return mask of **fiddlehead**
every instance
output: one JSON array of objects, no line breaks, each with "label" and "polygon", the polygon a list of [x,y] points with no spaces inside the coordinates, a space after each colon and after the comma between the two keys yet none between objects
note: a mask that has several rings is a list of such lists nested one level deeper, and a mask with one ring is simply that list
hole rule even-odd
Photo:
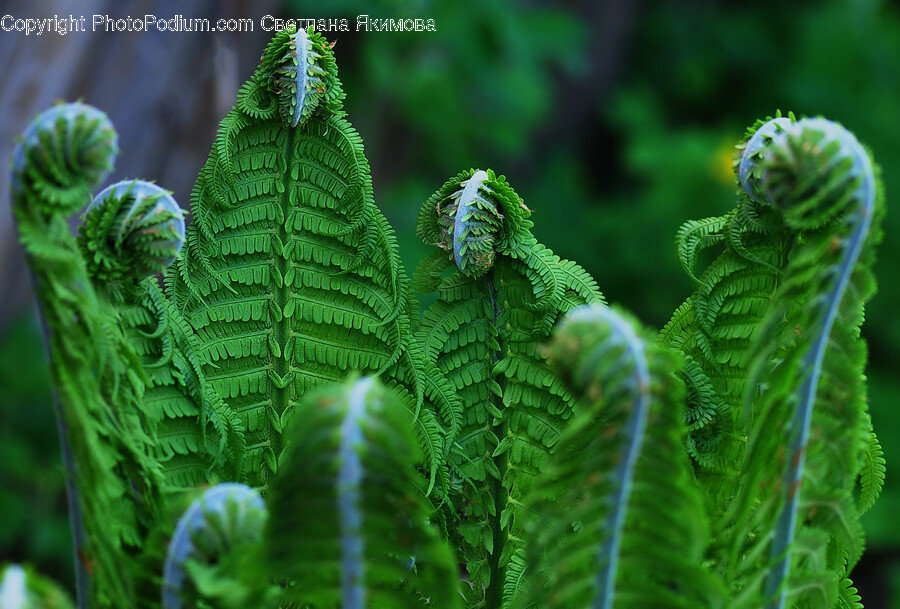
[{"label": "fiddlehead", "polygon": [[323,384],[341,380],[351,371],[382,375],[392,383],[404,385],[410,408],[417,411],[431,460],[428,467],[434,480],[439,474],[445,431],[458,426],[458,409],[448,391],[439,387],[440,375],[423,369],[410,338],[411,303],[393,232],[374,202],[371,179],[360,136],[343,116],[341,89],[331,48],[320,34],[287,30],[276,35],[264,53],[259,69],[240,90],[236,105],[223,120],[209,158],[196,183],[191,200],[192,218],[183,252],[167,276],[167,294],[197,334],[206,375],[229,409],[240,417],[247,440],[246,473],[251,484],[264,485],[277,467],[282,431],[305,393]]},{"label": "fiddlehead", "polygon": [[548,349],[550,362],[589,406],[572,422],[561,439],[551,466],[538,482],[527,503],[535,510],[529,520],[529,568],[534,570],[529,593],[519,599],[518,607],[712,607],[721,602],[722,586],[700,566],[709,533],[700,495],[691,478],[682,445],[686,429],[681,419],[679,404],[683,394],[674,376],[676,361],[670,352],[648,342],[627,318],[608,308],[583,306],[568,313],[556,330]]},{"label": "fiddlehead", "polygon": [[[786,258],[796,239],[797,231],[786,225],[778,211],[753,199],[740,188],[737,207],[725,216],[687,222],[679,231],[676,241],[679,262],[696,283],[696,290],[675,313],[660,335],[660,342],[681,352],[686,360],[681,376],[687,388],[687,422],[690,428],[686,444],[695,466],[695,473],[707,488],[714,508],[718,512],[724,511],[733,496],[746,436],[741,415],[751,348],[758,335],[771,298],[777,288]],[[735,160],[736,177],[753,191],[759,183],[759,158],[772,137],[791,124],[794,118],[779,117],[752,126]],[[708,248],[720,248],[720,254],[699,274],[693,269],[701,252]]]},{"label": "fiddlehead", "polygon": [[56,105],[42,113],[27,126],[13,154],[11,187],[14,199],[28,198],[44,214],[59,214],[66,216],[82,208],[90,197],[90,192],[103,181],[112,169],[118,150],[117,134],[106,115],[94,107],[79,103]]},{"label": "fiddlehead", "polygon": [[153,443],[146,434],[147,422],[140,406],[143,389],[140,366],[116,321],[116,310],[95,292],[74,238],[69,232],[65,215],[89,203],[90,191],[109,170],[116,153],[116,136],[104,114],[83,104],[63,104],[40,114],[26,130],[13,155],[13,208],[39,304],[55,396],[63,453],[70,480],[70,507],[77,558],[79,606],[133,606],[132,579],[125,576],[144,535],[158,517],[162,505],[159,468],[147,457]]},{"label": "fiddlehead", "polygon": [[[222,580],[233,574],[225,569],[229,562],[237,559],[261,540],[268,515],[265,504],[258,492],[242,484],[227,483],[217,485],[207,490],[191,504],[179,520],[168,548],[163,574],[162,593],[162,609],[181,609],[184,605],[191,606],[199,599],[228,594],[232,603],[241,601],[233,597],[243,592],[248,595],[256,594],[251,590],[241,590],[243,582],[237,581],[228,587]],[[264,588],[264,584],[257,580],[250,585],[245,581],[244,586]]]},{"label": "fiddlehead", "polygon": [[262,62],[274,67],[270,77],[277,96],[279,111],[283,120],[294,127],[306,122],[319,106],[329,108],[331,112],[340,112],[343,95],[333,54],[325,50],[320,37],[310,35],[307,31],[300,29],[291,34],[278,44],[270,45]]},{"label": "fiddlehead", "polygon": [[121,281],[126,275],[137,281],[165,270],[180,252],[185,236],[185,226],[182,210],[169,192],[150,182],[136,180],[117,182],[97,194],[85,214],[84,226],[80,230],[82,248],[86,255],[89,273],[98,281]]},{"label": "fiddlehead", "polygon": [[452,468],[460,489],[452,498],[456,512],[452,526],[461,543],[471,585],[461,587],[470,604],[492,607],[507,606],[515,592],[518,570],[506,568],[522,547],[520,513],[522,501],[536,475],[544,470],[575,403],[572,396],[546,364],[536,347],[562,313],[574,305],[602,301],[594,281],[577,264],[561,260],[537,242],[531,232],[530,211],[502,176],[491,171],[466,170],[447,182],[420,208],[417,231],[421,239],[439,249],[420,266],[419,283],[427,290],[437,290],[438,300],[425,313],[416,339],[424,354],[454,386],[463,404],[463,421],[452,455]]},{"label": "fiddlehead", "polygon": [[[802,119],[774,137],[762,154],[753,195],[780,210],[788,224],[802,235],[791,255],[780,287],[773,299],[761,338],[753,353],[754,368],[747,396],[751,435],[743,475],[746,482],[731,517],[736,533],[728,564],[739,573],[736,552],[757,556],[759,560],[743,565],[746,589],[756,592],[765,578],[764,594],[774,607],[784,607],[789,600],[797,606],[832,606],[848,594],[847,574],[860,556],[862,532],[858,522],[859,511],[870,503],[878,489],[877,445],[867,417],[863,376],[866,349],[859,336],[864,302],[875,292],[871,270],[873,247],[880,237],[881,196],[876,172],[867,152],[846,129],[824,119]],[[857,503],[854,496],[860,475],[865,487]],[[762,528],[775,531],[771,536],[756,534]]]},{"label": "fiddlehead", "polygon": [[154,441],[153,454],[161,465],[169,488],[182,489],[222,479],[237,479],[240,475],[244,444],[240,422],[224,405],[207,380],[198,354],[199,348],[194,334],[176,309],[165,298],[154,275],[165,270],[175,259],[184,244],[185,228],[182,210],[169,192],[152,183],[136,180],[115,183],[98,194],[84,214],[84,222],[80,229],[79,242],[96,290],[118,309],[121,324],[147,375],[143,406]]},{"label": "fiddlehead", "polygon": [[289,432],[290,443],[282,457],[282,464],[270,497],[271,520],[267,533],[270,572],[290,582],[283,599],[301,606],[353,609],[369,607],[414,608],[428,601],[458,607],[457,566],[451,551],[428,518],[433,511],[415,467],[421,460],[410,413],[398,396],[370,376],[322,389],[305,397],[302,417],[296,417]]}]

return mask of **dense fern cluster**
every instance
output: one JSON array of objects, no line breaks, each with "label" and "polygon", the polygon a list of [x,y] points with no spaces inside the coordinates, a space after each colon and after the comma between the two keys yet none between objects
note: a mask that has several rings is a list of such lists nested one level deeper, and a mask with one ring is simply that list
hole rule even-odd
[{"label": "dense fern cluster", "polygon": [[[875,291],[871,268],[883,206],[877,171],[857,139],[831,121],[780,116],[752,126],[735,157],[738,205],[724,216],[686,223],[677,235],[677,255],[696,287],[656,339],[605,304],[595,282],[578,264],[557,257],[533,236],[530,210],[503,176],[491,170],[464,170],[441,186],[419,211],[417,233],[433,249],[409,284],[391,227],[376,206],[363,144],[342,111],[343,94],[330,45],[312,30],[277,33],[222,124],[192,194],[190,227],[167,192],[143,181],[121,182],[89,198],[112,164],[116,136],[103,113],[80,104],[57,105],[28,126],[12,161],[14,208],[41,305],[60,420],[60,435],[70,481],[79,607],[289,607],[301,609],[432,606],[453,608],[860,607],[848,575],[863,550],[859,516],[873,504],[883,483],[884,462],[868,416],[864,381],[863,304]],[[27,590],[25,572],[9,568],[0,590]],[[87,205],[79,239],[69,235],[64,216]],[[414,289],[432,302],[420,314]],[[153,276],[170,264],[163,287]]]}]

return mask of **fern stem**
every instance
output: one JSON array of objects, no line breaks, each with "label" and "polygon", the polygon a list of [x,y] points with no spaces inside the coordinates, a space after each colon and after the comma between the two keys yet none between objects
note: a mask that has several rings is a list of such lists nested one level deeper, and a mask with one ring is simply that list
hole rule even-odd
[{"label": "fern stem", "polygon": [[[273,321],[273,340],[282,352],[277,358],[274,353],[269,354],[274,360],[274,372],[278,379],[285,379],[291,370],[291,363],[285,350],[288,338],[291,334],[291,318],[283,313],[292,295],[288,285],[284,285],[274,291],[274,305],[279,311],[279,318]],[[280,419],[291,406],[292,399],[296,391],[294,382],[289,382],[284,388],[274,388],[271,394],[272,402],[270,408],[274,409],[274,416]],[[267,448],[276,459],[281,451],[280,434],[273,433],[272,416],[266,416],[266,437],[271,445]],[[288,271],[291,266],[290,255],[283,250],[280,254],[275,254],[273,262],[278,275],[283,278],[288,276]],[[289,158],[294,147],[297,133],[297,129],[287,129],[284,146],[285,158]],[[281,205],[283,218],[288,216],[291,207],[290,188],[285,188],[276,205]],[[288,243],[291,238],[282,221],[276,227],[275,239],[283,243]],[[286,183],[290,184],[291,172],[290,164],[285,164],[284,177]],[[266,467],[265,484],[268,485],[270,481],[271,467]],[[305,42],[305,31],[303,41]]]},{"label": "fern stem", "polygon": [[[501,609],[503,600],[503,584],[505,577],[501,563],[503,539],[502,534],[501,518],[502,510],[496,505],[492,520],[493,536],[493,552],[490,558],[490,584],[492,588],[491,603],[487,606],[492,609]],[[497,469],[501,476],[493,481],[492,497],[496,500],[509,494],[503,489],[503,474],[508,466],[508,453],[505,452],[494,458]],[[495,328],[500,310],[497,301],[498,291],[494,283],[495,272],[492,268],[483,278],[489,289],[492,318],[492,323]],[[506,346],[501,333],[499,337],[500,351],[493,351],[493,361],[495,365],[503,356]],[[494,427],[494,433],[499,437],[505,436],[503,423]],[[475,194],[483,179],[475,180],[477,172],[466,186],[467,191],[472,182],[476,182]],[[464,194],[460,202],[460,208],[463,207]],[[454,254],[459,250],[454,246]],[[495,396],[491,399],[499,399]],[[504,384],[502,380],[497,380]]]},{"label": "fern stem", "polygon": [[363,478],[363,467],[357,447],[363,442],[361,422],[368,416],[366,410],[366,399],[374,384],[373,378],[366,377],[357,381],[352,388],[348,397],[348,408],[340,427],[340,445],[339,450],[340,466],[338,476],[338,508],[340,521],[341,569],[341,586],[342,606],[346,609],[363,609],[365,597],[364,579],[364,541],[362,535],[362,513],[360,509],[360,489]]},{"label": "fern stem", "polygon": [[819,380],[830,336],[842,299],[862,250],[871,225],[875,204],[875,177],[868,155],[855,138],[842,128],[821,119],[807,119],[808,128],[821,128],[828,137],[836,137],[852,156],[855,168],[861,171],[859,206],[848,221],[855,227],[844,250],[836,281],[824,301],[826,307],[820,329],[810,349],[803,358],[803,369],[808,371],[800,389],[798,406],[791,424],[792,440],[789,464],[783,480],[787,495],[786,505],[779,516],[770,556],[778,563],[769,571],[765,591],[766,597],[779,596],[769,605],[774,609],[783,609],[786,605],[787,590],[784,584],[789,575],[790,561],[787,553],[795,534],[800,498],[800,486],[804,476],[805,455]]},{"label": "fern stem", "polygon": [[599,571],[596,578],[598,592],[592,607],[596,609],[612,609],[614,602],[616,577],[626,517],[638,459],[640,457],[649,415],[651,382],[648,364],[643,342],[636,334],[633,327],[617,313],[607,308],[585,307],[570,314],[571,321],[581,318],[598,318],[610,324],[612,330],[624,344],[630,358],[634,363],[633,378],[636,382],[636,399],[627,423],[622,431],[626,444],[615,472],[616,489],[609,499],[611,510],[603,527],[610,533],[604,539],[597,555],[597,562],[604,565]]},{"label": "fern stem", "polygon": [[[77,609],[88,609],[88,600],[90,592],[90,582],[85,564],[82,559],[86,555],[87,539],[82,512],[81,497],[75,482],[77,466],[68,438],[68,428],[63,417],[62,406],[55,386],[52,386],[52,401],[65,477],[66,499],[72,540]],[[52,334],[46,319],[41,298],[37,298],[37,315],[43,340],[45,357],[48,365],[52,365],[51,348]],[[39,281],[32,269],[34,265],[29,261],[28,266],[31,283],[36,294],[42,294]],[[26,257],[31,258],[30,254],[26,253]]]}]

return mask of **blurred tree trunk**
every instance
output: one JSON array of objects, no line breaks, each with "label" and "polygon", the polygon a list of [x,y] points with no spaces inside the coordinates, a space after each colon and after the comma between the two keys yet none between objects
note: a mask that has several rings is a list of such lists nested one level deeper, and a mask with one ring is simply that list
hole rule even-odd
[{"label": "blurred tree trunk", "polygon": [[[189,4],[175,0],[124,3],[111,0],[78,0],[61,5],[49,0],[14,0],[4,3],[2,14],[24,19],[85,17],[85,30],[60,35],[53,32],[26,36],[24,32],[0,32],[0,80],[4,85],[0,90],[0,159],[10,158],[16,137],[36,114],[59,100],[82,100],[106,112],[118,131],[121,151],[110,182],[131,177],[152,180],[175,193],[175,197],[186,209],[193,184],[214,139],[218,122],[233,104],[238,86],[252,73],[271,34],[260,29],[260,16],[277,13],[281,3],[274,0],[248,1],[208,0]],[[8,166],[5,162],[0,170],[0,330],[30,302],[30,287],[10,207]],[[92,15],[141,18],[147,13],[166,20],[180,14],[186,19],[206,17],[214,28],[218,18],[251,19],[253,32],[126,32],[92,31]]]}]

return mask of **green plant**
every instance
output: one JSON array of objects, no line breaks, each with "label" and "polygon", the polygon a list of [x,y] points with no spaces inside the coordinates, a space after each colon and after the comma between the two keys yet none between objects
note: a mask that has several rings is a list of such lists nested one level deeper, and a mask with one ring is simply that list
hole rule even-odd
[{"label": "green plant", "polygon": [[[27,128],[12,160],[14,209],[40,303],[69,481],[79,607],[405,607],[426,603],[449,607],[860,607],[847,575],[861,554],[860,514],[873,504],[883,482],[884,460],[868,419],[863,379],[862,306],[875,290],[870,268],[883,212],[878,178],[868,154],[850,133],[827,120],[778,117],[751,127],[738,156],[738,206],[726,216],[687,223],[679,233],[679,258],[697,287],[656,340],[604,304],[596,284],[578,265],[555,256],[531,235],[530,211],[503,177],[489,170],[467,170],[450,179],[421,207],[417,233],[435,251],[419,266],[414,287],[437,298],[420,314],[386,220],[375,205],[362,141],[344,117],[333,51],[318,33],[288,31],[276,35],[224,121],[192,195],[190,227],[166,191],[138,180],[104,189],[88,207],[78,240],[68,233],[65,216],[85,204],[114,161],[115,134],[102,112],[80,104],[56,105]],[[23,572],[7,569],[2,590],[24,591]],[[693,269],[708,248],[719,251],[701,274]],[[153,275],[170,264],[163,291]]]}]

